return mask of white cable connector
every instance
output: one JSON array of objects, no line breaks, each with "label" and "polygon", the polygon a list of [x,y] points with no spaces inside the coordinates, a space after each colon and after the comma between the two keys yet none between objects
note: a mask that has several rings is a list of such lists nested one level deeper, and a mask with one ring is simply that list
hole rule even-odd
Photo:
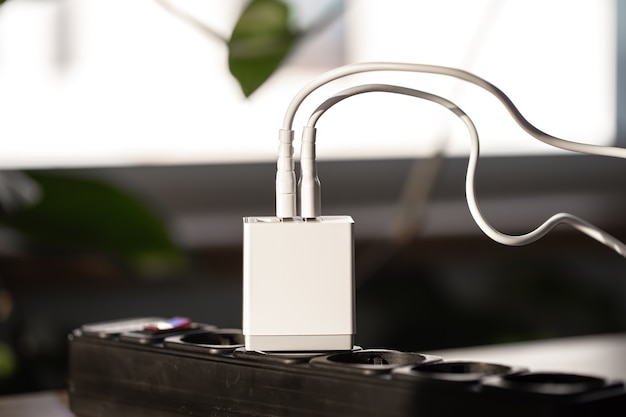
[{"label": "white cable connector", "polygon": [[300,161],[300,176],[298,182],[298,196],[300,200],[300,215],[302,218],[309,219],[321,216],[321,184],[317,174],[315,145],[316,141],[316,127],[306,126],[303,130]]},{"label": "white cable connector", "polygon": [[294,132],[290,129],[281,129],[279,132],[279,142],[277,166],[276,179],[276,216],[279,218],[291,218],[296,217],[296,179],[293,155],[294,151],[293,146],[293,138]]}]

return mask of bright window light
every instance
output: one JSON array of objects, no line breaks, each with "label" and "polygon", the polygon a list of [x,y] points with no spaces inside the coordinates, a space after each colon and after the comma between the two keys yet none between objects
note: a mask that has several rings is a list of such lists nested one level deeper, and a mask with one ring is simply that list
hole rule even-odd
[{"label": "bright window light", "polygon": [[[285,111],[294,94],[315,76],[343,63],[388,60],[452,66],[468,70],[502,88],[534,126],[563,139],[606,145],[615,141],[615,2],[591,0],[500,0],[466,1],[356,0],[344,2],[344,17],[317,38],[306,42],[269,82],[249,99],[245,99],[227,69],[227,51],[224,43],[201,32],[172,15],[154,0],[24,0],[7,2],[0,9],[0,106],[1,168],[53,167],[273,161],[276,157],[277,137]],[[425,157],[443,148],[448,155],[467,155],[468,142],[463,129],[447,112],[414,99],[375,93],[346,100],[327,113],[318,124],[319,159]],[[483,155],[520,155],[555,152],[522,133],[494,98],[477,88],[439,76],[406,74],[380,74],[350,78],[324,89],[307,101],[294,126],[303,127],[310,113],[324,98],[357,81],[398,83],[445,96],[463,108],[475,121],[483,143]],[[227,37],[245,1],[213,0],[199,2],[168,0]],[[292,1],[298,22],[305,22],[334,0],[314,2]]]},{"label": "bright window light", "polygon": [[[348,61],[406,61],[450,66],[467,70],[493,83],[508,95],[526,118],[537,127],[555,136],[575,141],[607,145],[615,141],[615,62],[616,40],[615,3],[589,0],[486,0],[469,2],[460,0],[422,1],[391,0],[385,2],[353,1],[349,22]],[[454,101],[470,115],[478,127],[483,153],[501,155],[554,152],[550,148],[529,138],[515,125],[499,103],[481,90],[461,82],[432,77],[422,82],[413,84]],[[439,110],[431,116],[419,113],[415,115],[420,124],[432,121],[435,138],[442,138],[448,154],[467,155],[467,137],[461,129],[450,132],[451,118]],[[406,150],[415,141],[404,124],[402,129],[387,134],[406,139]],[[405,105],[400,111],[409,112],[411,105]]]}]

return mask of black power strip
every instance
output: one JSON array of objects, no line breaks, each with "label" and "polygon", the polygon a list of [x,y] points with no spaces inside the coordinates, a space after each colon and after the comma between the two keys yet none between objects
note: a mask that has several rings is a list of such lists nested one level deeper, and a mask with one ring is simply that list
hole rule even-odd
[{"label": "black power strip", "polygon": [[431,355],[383,349],[363,349],[356,346],[351,352],[269,353],[245,351],[241,331],[181,320],[165,320],[159,317],[145,317],[85,325],[69,334],[69,397],[71,411],[80,417],[123,416],[173,417],[182,415],[203,416],[289,416],[318,417],[418,416],[422,417],[471,415],[494,416],[622,416],[626,407],[626,393],[623,382],[592,376],[561,373],[542,373],[496,363],[450,361]]}]

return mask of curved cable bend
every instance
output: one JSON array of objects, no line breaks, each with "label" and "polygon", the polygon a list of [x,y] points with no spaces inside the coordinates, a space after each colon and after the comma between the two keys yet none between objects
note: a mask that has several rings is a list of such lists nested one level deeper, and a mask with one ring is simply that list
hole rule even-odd
[{"label": "curved cable bend", "polygon": [[[281,143],[281,149],[289,148],[293,139],[287,136],[294,134],[292,129],[295,115],[303,101],[314,91],[324,85],[340,78],[359,73],[382,71],[398,71],[428,73],[448,76],[460,79],[476,85],[488,91],[500,100],[521,128],[535,138],[549,145],[570,151],[595,155],[626,158],[626,148],[612,147],[573,142],[551,136],[535,127],[525,119],[511,101],[501,90],[482,78],[463,70],[449,67],[409,63],[387,62],[363,62],[339,67],[324,74],[304,86],[292,100],[286,111],[282,128],[279,133],[279,139]],[[287,218],[295,216],[295,203],[296,189],[295,184],[292,180],[292,169],[285,169],[284,166],[293,166],[292,154],[281,154],[277,163],[279,167],[276,182],[276,213],[278,217]]]},{"label": "curved cable bend", "polygon": [[449,110],[461,120],[467,128],[470,136],[470,152],[466,177],[466,198],[470,213],[481,230],[490,238],[499,243],[511,246],[520,246],[532,243],[544,236],[559,224],[567,224],[573,227],[592,238],[609,247],[622,256],[626,258],[626,245],[608,233],[588,222],[578,217],[568,213],[559,213],[552,216],[533,231],[522,235],[509,235],[498,231],[485,219],[477,203],[474,186],[476,169],[480,152],[478,132],[470,117],[454,103],[437,95],[414,89],[386,84],[367,84],[346,89],[328,99],[315,110],[309,119],[307,128],[314,128],[320,117],[330,108],[344,99],[360,94],[370,92],[386,92],[407,95],[433,102],[442,106]]},{"label": "curved cable bend", "polygon": [[359,73],[383,71],[428,73],[448,76],[466,81],[481,87],[495,96],[505,107],[520,127],[533,137],[551,146],[575,152],[604,156],[626,158],[626,148],[613,147],[573,142],[552,136],[538,129],[525,119],[506,94],[494,85],[484,79],[464,70],[442,66],[410,63],[390,62],[366,62],[342,66],[327,72],[303,87],[292,100],[286,111],[282,129],[291,130],[296,113],[301,104],[312,92],[326,84],[341,78]]}]

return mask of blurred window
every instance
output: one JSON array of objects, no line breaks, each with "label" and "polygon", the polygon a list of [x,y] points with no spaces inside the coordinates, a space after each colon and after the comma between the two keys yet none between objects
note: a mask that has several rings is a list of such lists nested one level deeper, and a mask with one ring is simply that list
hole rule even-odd
[{"label": "blurred window", "polygon": [[[490,81],[507,93],[532,124],[557,137],[590,143],[612,144],[616,134],[616,2],[591,0],[497,0],[467,1],[355,0],[339,2],[344,14],[323,32],[303,43],[268,83],[246,100],[228,71],[225,43],[198,30],[151,0],[23,0],[6,2],[0,9],[0,168],[89,166],[267,161],[275,159],[277,136],[286,107],[298,90],[315,76],[343,63],[389,60],[454,66],[466,69]],[[468,143],[464,129],[447,112],[414,99],[377,93],[356,97],[339,104],[319,121],[319,159],[358,158],[400,158],[427,156],[443,147],[450,156],[467,155]],[[382,74],[352,77],[350,81],[399,83],[442,95],[456,102],[477,122],[485,155],[524,155],[557,152],[525,135],[492,97],[478,88],[440,76],[405,74]],[[227,38],[245,1],[238,0],[168,1]],[[292,1],[295,25],[306,26],[337,1],[329,0],[314,2]],[[312,97],[296,120],[296,129],[303,125],[313,107],[351,82],[335,82]]]}]

